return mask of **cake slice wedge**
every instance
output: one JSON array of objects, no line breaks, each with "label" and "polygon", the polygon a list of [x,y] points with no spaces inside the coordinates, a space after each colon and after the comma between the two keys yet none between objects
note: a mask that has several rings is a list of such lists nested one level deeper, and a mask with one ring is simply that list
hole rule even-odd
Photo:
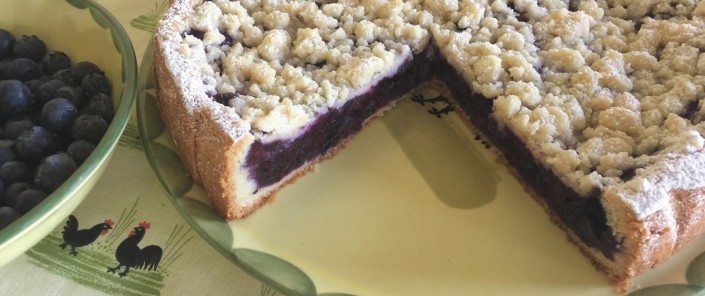
[{"label": "cake slice wedge", "polygon": [[281,186],[310,169],[312,165],[334,153],[344,142],[359,131],[369,119],[381,113],[409,90],[431,77],[433,73],[429,65],[436,55],[429,46],[429,33],[416,23],[429,15],[416,4],[399,2],[393,7],[382,8],[372,17],[368,11],[374,7],[354,7],[343,2],[319,5],[311,1],[293,1],[268,4],[222,1],[175,1],[155,35],[155,67],[159,85],[159,105],[186,167],[193,179],[202,183],[213,200],[213,205],[220,214],[229,219],[245,217],[261,204]]}]

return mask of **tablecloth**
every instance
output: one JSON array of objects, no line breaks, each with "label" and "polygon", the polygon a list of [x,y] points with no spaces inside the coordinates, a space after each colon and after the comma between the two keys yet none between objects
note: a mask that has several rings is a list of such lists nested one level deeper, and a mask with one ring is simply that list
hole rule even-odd
[{"label": "tablecloth", "polygon": [[[70,254],[68,249],[61,250],[61,224],[46,238],[23,255],[0,269],[0,295],[262,295],[273,296],[277,292],[248,275],[214,250],[194,232],[171,205],[159,184],[140,146],[136,122],[132,120],[128,124],[107,170],[91,193],[74,213],[81,227],[89,227],[110,218],[124,227],[118,227],[91,245],[78,249],[75,256]],[[148,44],[157,21],[168,5],[168,0],[97,0],[120,21],[132,39],[139,64]],[[114,250],[132,229],[126,225],[137,225],[144,221],[151,225],[139,246],[157,245],[164,251],[159,269],[155,271],[131,270],[129,276],[121,277],[117,274],[107,272],[108,267],[116,264]]]}]

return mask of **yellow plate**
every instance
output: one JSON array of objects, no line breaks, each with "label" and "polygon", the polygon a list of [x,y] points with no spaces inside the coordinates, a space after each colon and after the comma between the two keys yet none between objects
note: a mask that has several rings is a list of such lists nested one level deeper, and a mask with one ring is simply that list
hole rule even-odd
[{"label": "yellow plate", "polygon": [[[365,295],[613,295],[617,292],[555,225],[503,166],[495,161],[493,153],[481,137],[473,134],[453,112],[446,114],[448,104],[429,89],[412,94],[416,100],[405,99],[380,119],[375,120],[336,157],[282,190],[275,200],[245,220],[227,223],[211,210],[203,190],[186,176],[174,150],[171,137],[161,121],[154,100],[152,59],[149,50],[144,58],[140,80],[143,90],[138,100],[138,119],[144,148],[170,199],[179,211],[205,239],[228,258],[261,280],[288,294],[308,295],[338,293]],[[685,285],[685,266],[705,248],[705,242],[700,238],[667,263],[639,279],[636,285],[647,286],[664,283],[682,283],[641,290],[640,295],[693,295],[702,289],[695,285]],[[703,279],[705,260],[697,260],[690,274],[691,283]]]}]

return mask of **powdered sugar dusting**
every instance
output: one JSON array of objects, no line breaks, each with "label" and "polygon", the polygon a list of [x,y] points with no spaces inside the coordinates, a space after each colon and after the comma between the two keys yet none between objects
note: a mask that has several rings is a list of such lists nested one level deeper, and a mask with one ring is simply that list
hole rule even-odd
[{"label": "powdered sugar dusting", "polygon": [[[174,1],[157,28],[155,36],[165,57],[165,62],[182,94],[165,94],[166,98],[175,99],[182,98],[190,116],[194,116],[193,121],[198,112],[212,112],[216,110],[228,114],[232,117],[238,118],[237,114],[225,107],[215,102],[208,96],[209,90],[204,80],[208,80],[199,69],[199,64],[195,61],[186,57],[182,53],[182,42],[183,38],[179,33],[189,28],[188,19],[193,13],[193,5],[188,1]],[[240,122],[236,125],[232,124],[232,119],[230,124],[222,124],[223,130],[235,139],[250,129],[247,122]]]},{"label": "powdered sugar dusting", "polygon": [[576,7],[569,7],[567,1],[460,1],[431,28],[442,53],[472,85],[474,90],[489,98],[494,98],[494,117],[525,141],[533,153],[574,189],[585,196],[595,188],[603,190],[623,183],[631,177],[624,173],[634,171],[638,177],[647,168],[671,159],[672,155],[688,155],[703,150],[705,125],[702,121],[702,101],[705,96],[705,51],[705,29],[702,16],[705,5],[698,1],[681,1],[672,5],[665,1],[579,1]]},{"label": "powdered sugar dusting", "polygon": [[[243,134],[285,136],[294,135],[328,108],[334,108],[394,71],[399,62],[427,47],[430,34],[446,59],[465,77],[475,91],[493,100],[495,119],[523,140],[535,156],[554,171],[567,184],[585,196],[596,188],[619,195],[642,218],[669,206],[669,189],[678,188],[690,189],[704,186],[705,108],[701,108],[705,92],[705,2],[688,0],[670,5],[669,1],[580,1],[574,8],[560,0],[528,1],[437,0],[415,1],[348,1],[324,4],[311,1],[175,1],[157,32],[167,64],[182,91],[190,112],[217,110],[229,116],[219,124],[235,138]],[[226,107],[213,100],[215,94],[233,94]]]},{"label": "powdered sugar dusting", "polygon": [[676,188],[687,190],[705,187],[705,152],[700,151],[683,156],[677,155],[667,155],[652,165],[642,169],[636,177],[629,181],[618,186],[614,186],[608,189],[612,193],[617,195],[631,207],[638,218],[642,219],[660,210],[671,208],[670,207],[671,200],[670,191]]},{"label": "powdered sugar dusting", "polygon": [[332,3],[319,3],[301,0],[285,1],[237,1],[215,0],[196,4],[190,11],[188,26],[181,31],[179,53],[191,60],[202,77],[203,91],[210,94],[231,94],[233,98],[226,103],[246,122],[252,126],[250,132],[258,136],[288,136],[314,120],[318,114],[343,103],[360,89],[367,88],[382,77],[393,74],[394,66],[425,48],[429,40],[427,32],[419,23],[431,18],[416,1],[367,1],[349,0]]}]

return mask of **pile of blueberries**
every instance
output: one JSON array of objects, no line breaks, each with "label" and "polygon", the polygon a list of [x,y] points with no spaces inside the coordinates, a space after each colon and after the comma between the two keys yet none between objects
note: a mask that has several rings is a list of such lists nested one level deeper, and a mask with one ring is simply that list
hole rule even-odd
[{"label": "pile of blueberries", "polygon": [[56,189],[86,160],[105,133],[114,115],[110,83],[104,74],[94,63],[80,62],[72,65],[72,61],[65,53],[58,51],[48,51],[44,42],[35,36],[22,36],[17,38],[7,30],[0,29],[0,229],[4,228],[37,205]]}]

